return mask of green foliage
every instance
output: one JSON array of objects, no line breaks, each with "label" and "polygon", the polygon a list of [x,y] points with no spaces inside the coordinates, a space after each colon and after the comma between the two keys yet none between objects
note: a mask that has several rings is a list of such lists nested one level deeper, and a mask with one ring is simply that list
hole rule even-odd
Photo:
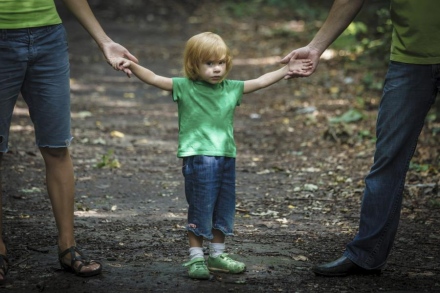
[{"label": "green foliage", "polygon": [[329,122],[332,123],[349,123],[358,121],[363,119],[363,114],[359,111],[355,109],[350,109],[341,115],[337,117],[334,117],[330,118]]},{"label": "green foliage", "polygon": [[436,208],[440,208],[440,200],[432,199],[428,201],[430,202],[429,203],[431,207]]},{"label": "green foliage", "polygon": [[[370,1],[363,8],[357,17],[333,44],[332,47],[353,53],[357,56],[370,58],[373,56],[382,60],[388,60],[391,35],[391,23],[389,13],[389,1],[384,1]],[[311,38],[327,16],[333,1],[280,0],[229,0],[222,3],[221,7],[233,15],[238,17],[251,16],[257,17],[267,13],[266,7],[271,7],[278,11],[288,12],[291,18],[301,20],[309,24],[316,25],[314,31],[311,31]]]},{"label": "green foliage", "polygon": [[433,133],[435,135],[440,133],[440,126],[439,128],[438,123],[440,120],[440,93],[438,93],[437,96],[436,100],[433,106],[428,114],[426,119],[427,121],[432,123],[431,129]]},{"label": "green foliage", "polygon": [[392,29],[392,25],[389,13],[388,7],[382,8],[377,11],[377,21],[376,30],[371,33],[364,41],[364,44],[369,53],[370,56],[374,56],[383,60],[387,62],[389,58],[389,51],[391,44]]},{"label": "green foliage", "polygon": [[[349,136],[355,135],[354,131],[345,131],[350,128],[348,124],[357,122],[365,118],[363,113],[359,110],[352,108],[354,109],[350,109],[339,116],[330,118],[328,122],[332,125],[338,125],[339,129],[343,129]],[[374,142],[376,138],[372,134],[369,129],[359,129],[356,134],[359,139],[364,140],[370,140]]]},{"label": "green foliage", "polygon": [[358,132],[358,136],[362,139],[374,139],[374,138],[370,131],[368,130],[361,130]]},{"label": "green foliage", "polygon": [[237,17],[242,17],[246,15],[255,15],[262,1],[261,0],[245,1],[238,1],[228,0],[230,1],[225,1],[222,5],[222,9],[223,9],[229,12],[233,15]]},{"label": "green foliage", "polygon": [[265,13],[263,7],[272,7],[281,11],[289,11],[293,20],[296,18],[306,21],[313,21],[325,18],[331,5],[331,2],[325,3],[318,1],[294,0],[228,0],[221,3],[221,9],[225,10],[237,17],[252,16],[258,17],[258,13]]},{"label": "green foliage", "polygon": [[362,81],[363,85],[364,84],[367,89],[374,90],[382,90],[383,84],[383,77],[379,78],[376,78],[374,74],[372,72],[368,72],[363,76]]},{"label": "green foliage", "polygon": [[269,5],[282,9],[289,9],[292,13],[292,17],[300,18],[305,21],[323,19],[328,12],[331,2],[332,1],[328,1],[328,3],[323,3],[319,1],[289,0],[266,0],[265,2]]},{"label": "green foliage", "polygon": [[410,162],[410,164],[409,169],[416,172],[425,172],[429,170],[430,166],[429,164],[421,164]]},{"label": "green foliage", "polygon": [[389,60],[389,51],[391,43],[392,25],[390,18],[388,6],[384,7],[382,3],[378,9],[369,9],[364,12],[353,22],[349,26],[333,44],[333,48],[349,52],[358,59],[366,59],[371,65],[371,59],[374,58],[384,63]]},{"label": "green foliage", "polygon": [[112,168],[110,169],[116,168],[120,168],[120,164],[116,157],[114,155],[114,150],[110,149],[111,150],[108,150],[106,154],[102,155],[101,160],[95,166],[95,167],[100,168]]},{"label": "green foliage", "polygon": [[333,44],[333,47],[339,49],[348,50],[348,51],[361,53],[364,51],[364,47],[363,43],[360,43],[358,39],[359,37],[367,34],[368,30],[367,26],[362,22],[352,22],[342,34],[337,38]]}]

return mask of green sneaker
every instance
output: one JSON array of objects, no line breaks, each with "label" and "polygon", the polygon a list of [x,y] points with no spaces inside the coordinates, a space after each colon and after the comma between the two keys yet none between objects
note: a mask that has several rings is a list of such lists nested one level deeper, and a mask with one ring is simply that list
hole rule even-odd
[{"label": "green sneaker", "polygon": [[200,257],[198,257],[184,264],[183,265],[183,266],[188,267],[188,274],[190,278],[197,279],[209,279],[210,275],[209,271],[205,263],[205,262],[204,258]]},{"label": "green sneaker", "polygon": [[208,258],[208,269],[212,271],[229,273],[234,274],[238,274],[244,272],[246,268],[245,264],[241,262],[236,261],[232,259],[225,253],[224,253],[219,256],[215,258],[211,257]]}]

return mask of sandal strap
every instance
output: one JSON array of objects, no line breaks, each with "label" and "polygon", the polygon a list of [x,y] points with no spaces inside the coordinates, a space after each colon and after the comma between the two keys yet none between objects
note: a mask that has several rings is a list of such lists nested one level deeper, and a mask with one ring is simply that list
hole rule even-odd
[{"label": "sandal strap", "polygon": [[186,267],[190,266],[195,263],[199,263],[199,262],[204,264],[205,261],[204,258],[200,258],[198,257],[196,258],[195,258],[183,264],[184,267]]},{"label": "sandal strap", "polygon": [[79,272],[83,264],[89,264],[90,261],[86,258],[84,254],[75,246],[73,246],[69,248],[60,253],[59,256],[60,261],[68,254],[70,254],[70,264],[73,269],[75,262],[79,261],[81,263],[79,267],[78,266],[78,270]]},{"label": "sandal strap", "polygon": [[[93,276],[99,274],[102,270],[102,266],[100,262],[88,258],[75,246],[73,246],[58,254],[60,264],[62,268],[66,270],[71,271],[77,275],[84,277]],[[97,264],[100,266],[96,269],[91,271],[82,272],[82,268],[93,264]],[[68,255],[70,255],[70,266],[63,262],[63,258]]]}]

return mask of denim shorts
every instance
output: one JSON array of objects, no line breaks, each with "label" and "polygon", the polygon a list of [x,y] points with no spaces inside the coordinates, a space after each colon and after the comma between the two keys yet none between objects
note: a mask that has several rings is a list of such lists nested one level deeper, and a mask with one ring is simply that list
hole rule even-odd
[{"label": "denim shorts", "polygon": [[233,235],[233,230],[235,215],[235,158],[228,157],[208,156],[197,155],[197,156],[184,157],[182,170],[185,180],[185,189],[186,199],[188,203],[188,221],[187,230],[192,232],[198,236],[202,236],[206,239],[213,239],[212,229],[220,230],[224,235]]},{"label": "denim shorts", "polygon": [[0,152],[7,152],[9,133],[13,110],[20,92],[29,108],[30,117],[34,126],[36,143],[37,147],[65,147],[69,146],[72,138],[70,130],[70,88],[69,81],[70,71],[67,38],[64,28],[61,24],[34,28],[18,29],[0,29]]}]

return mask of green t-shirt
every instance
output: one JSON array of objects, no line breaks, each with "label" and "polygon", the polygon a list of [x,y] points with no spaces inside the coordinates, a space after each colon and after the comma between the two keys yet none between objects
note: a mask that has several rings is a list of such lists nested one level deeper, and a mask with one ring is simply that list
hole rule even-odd
[{"label": "green t-shirt", "polygon": [[243,94],[244,86],[244,82],[235,80],[225,80],[218,84],[214,85],[201,81],[193,81],[187,78],[173,78],[173,99],[178,105],[179,135],[179,142],[177,156],[182,157],[197,155],[236,157],[236,147],[233,132],[233,119],[236,106],[240,105]]},{"label": "green t-shirt", "polygon": [[62,22],[57,12],[54,0],[0,0],[0,29],[15,29],[37,27],[58,24]]},{"label": "green t-shirt", "polygon": [[391,52],[390,60],[395,61],[413,64],[436,64],[440,63],[440,2],[437,0],[391,0],[391,19],[393,23],[393,30]]}]

